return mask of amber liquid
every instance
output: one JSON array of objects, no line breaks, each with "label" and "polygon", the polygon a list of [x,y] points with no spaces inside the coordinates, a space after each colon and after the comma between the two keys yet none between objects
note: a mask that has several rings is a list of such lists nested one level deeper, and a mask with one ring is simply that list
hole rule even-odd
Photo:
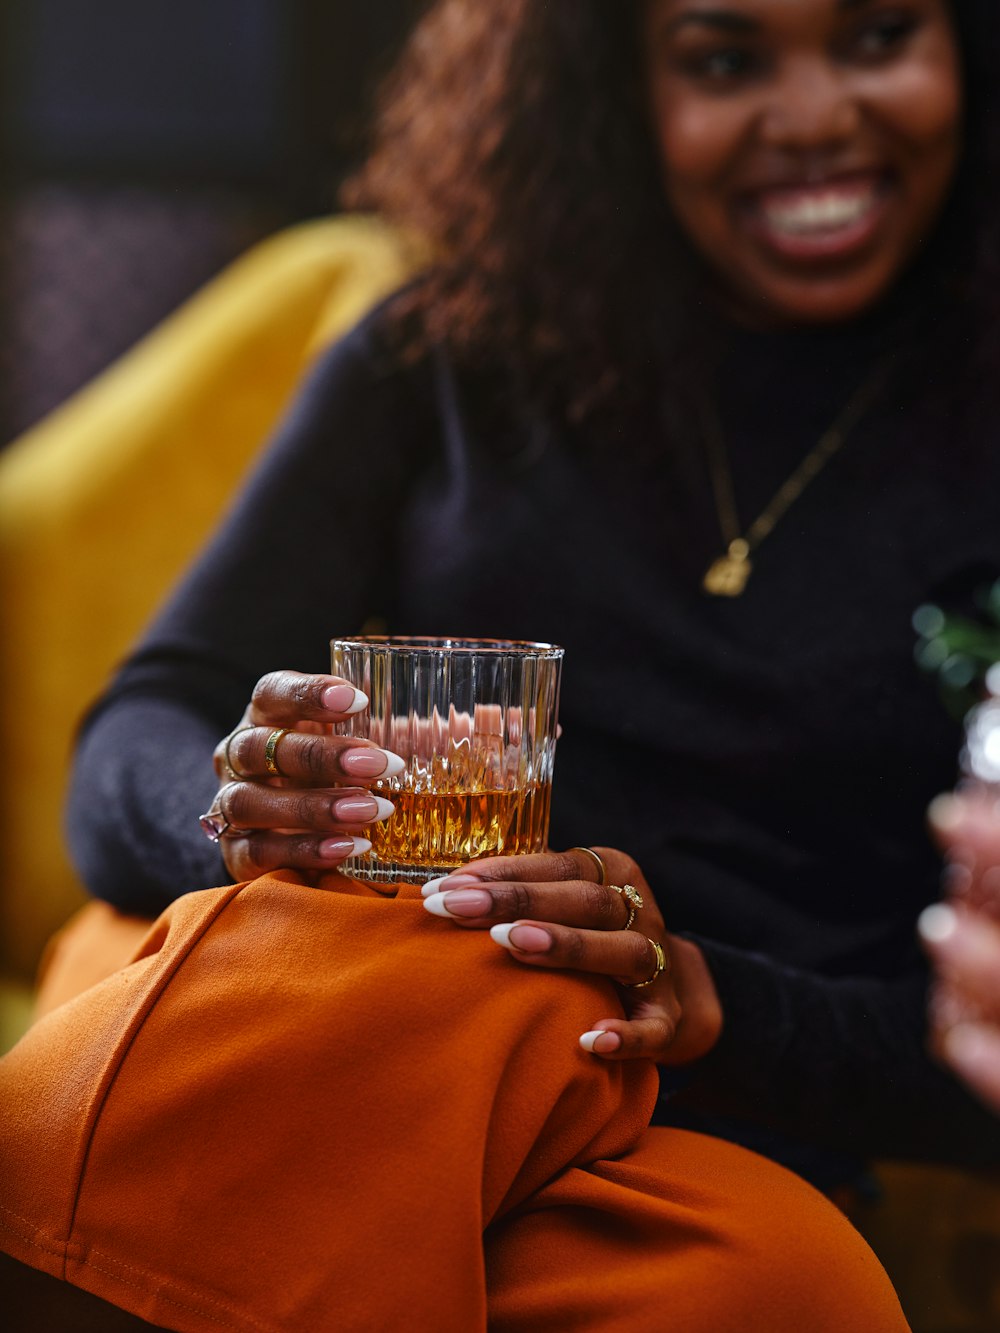
[{"label": "amber liquid", "polygon": [[372,841],[372,854],[381,861],[414,866],[435,866],[445,869],[485,855],[517,855],[541,850],[545,847],[550,811],[551,783],[536,783],[519,790],[423,791],[391,790],[379,782],[374,790],[394,802],[395,812],[388,820],[368,827],[365,834]]}]

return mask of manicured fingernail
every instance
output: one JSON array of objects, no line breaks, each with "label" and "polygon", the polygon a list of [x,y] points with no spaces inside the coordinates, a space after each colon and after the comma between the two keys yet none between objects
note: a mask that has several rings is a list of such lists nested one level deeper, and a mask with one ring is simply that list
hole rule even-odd
[{"label": "manicured fingernail", "polygon": [[958,918],[953,909],[944,904],[936,904],[926,908],[919,916],[917,924],[918,931],[923,940],[930,944],[943,944],[952,938],[958,925]]},{"label": "manicured fingernail", "polygon": [[579,1039],[580,1045],[586,1052],[611,1053],[619,1049],[621,1045],[620,1035],[612,1031],[594,1030],[583,1034]]},{"label": "manicured fingernail", "polygon": [[928,820],[933,826],[942,832],[948,832],[960,826],[963,821],[962,807],[959,801],[951,794],[946,793],[936,797],[930,804],[927,811]]},{"label": "manicured fingernail", "polygon": [[482,890],[454,890],[434,894],[424,899],[423,904],[427,911],[442,917],[475,918],[486,914],[492,909],[492,898],[489,892]]},{"label": "manicured fingernail", "polygon": [[385,820],[393,813],[395,808],[392,802],[374,795],[343,797],[334,802],[332,809],[336,818],[348,823],[367,823]]},{"label": "manicured fingernail", "polygon": [[372,843],[368,840],[358,837],[324,839],[319,846],[319,852],[321,857],[326,860],[336,860],[366,853],[371,850]]},{"label": "manicured fingernail", "polygon": [[506,923],[494,926],[490,930],[491,937],[505,948],[521,952],[538,954],[550,951],[553,941],[549,933],[538,927],[527,925]]},{"label": "manicured fingernail", "polygon": [[363,692],[349,685],[337,685],[328,687],[322,692],[321,701],[324,708],[332,712],[347,715],[357,714],[365,709],[369,702],[368,696]]},{"label": "manicured fingernail", "polygon": [[404,770],[405,762],[401,757],[389,751],[380,749],[359,749],[347,751],[340,756],[340,764],[342,769],[353,776],[368,778],[396,776]]},{"label": "manicured fingernail", "polygon": [[477,877],[461,872],[440,876],[427,881],[422,887],[421,892],[425,898],[444,891],[447,889],[479,885],[482,881]]}]

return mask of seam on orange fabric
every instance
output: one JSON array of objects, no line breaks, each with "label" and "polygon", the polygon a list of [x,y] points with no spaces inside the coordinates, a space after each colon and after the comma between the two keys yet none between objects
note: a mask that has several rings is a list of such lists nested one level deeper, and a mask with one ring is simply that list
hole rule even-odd
[{"label": "seam on orange fabric", "polygon": [[[151,1278],[153,1285],[153,1293],[158,1299],[181,1310],[186,1310],[223,1327],[234,1328],[244,1327],[248,1323],[266,1333],[271,1333],[271,1329],[251,1318],[244,1320],[243,1324],[235,1323],[229,1318],[222,1318],[201,1306],[178,1300],[168,1294],[158,1283],[159,1279]],[[81,1266],[100,1272],[122,1285],[150,1295],[149,1286],[126,1278],[120,1273],[85,1259]],[[129,1269],[146,1277],[152,1276],[139,1269]],[[217,1304],[213,1300],[208,1304]]]},{"label": "seam on orange fabric", "polygon": [[15,1226],[4,1218],[0,1216],[0,1227],[28,1245],[65,1260],[69,1242],[60,1239],[40,1237],[39,1229],[28,1219],[22,1217],[0,1204],[0,1210],[18,1221],[26,1224],[29,1229],[25,1231]]},{"label": "seam on orange fabric", "polygon": [[230,891],[214,903],[197,928],[163,964],[162,969],[138,1005],[108,1060],[90,1105],[86,1112],[79,1163],[75,1173],[75,1183],[67,1228],[68,1243],[72,1242],[78,1208],[91,1148],[101,1113],[131,1046],[136,1039],[150,1013],[192,950],[230,904],[249,885],[244,883],[232,886]]}]

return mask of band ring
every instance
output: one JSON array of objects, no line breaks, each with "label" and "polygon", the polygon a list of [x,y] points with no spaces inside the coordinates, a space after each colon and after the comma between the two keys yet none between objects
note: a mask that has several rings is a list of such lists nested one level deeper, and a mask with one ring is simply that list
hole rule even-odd
[{"label": "band ring", "polygon": [[224,748],[224,761],[227,772],[231,780],[240,780],[246,776],[235,769],[231,754],[231,746],[235,738],[244,731],[253,730],[252,726],[248,724],[240,724],[226,738]]},{"label": "band ring", "polygon": [[277,728],[270,733],[265,746],[264,755],[265,769],[269,775],[281,777],[285,776],[282,772],[277,762],[276,751],[281,739],[293,729],[289,728]]},{"label": "band ring", "polygon": [[656,941],[649,937],[645,937],[653,949],[656,957],[656,966],[651,976],[647,979],[638,983],[626,982],[620,982],[623,986],[633,989],[641,989],[649,986],[654,983],[666,967],[666,958],[663,947]]},{"label": "band ring", "polygon": [[640,892],[632,885],[627,883],[623,885],[607,884],[608,888],[619,895],[626,902],[628,909],[628,918],[622,929],[626,930],[630,929],[635,919],[637,909],[644,907],[644,900]]},{"label": "band ring", "polygon": [[599,878],[597,882],[603,886],[608,886],[609,874],[607,866],[602,857],[590,847],[576,846],[569,849],[572,852],[580,852],[584,854],[592,860],[598,872]]}]

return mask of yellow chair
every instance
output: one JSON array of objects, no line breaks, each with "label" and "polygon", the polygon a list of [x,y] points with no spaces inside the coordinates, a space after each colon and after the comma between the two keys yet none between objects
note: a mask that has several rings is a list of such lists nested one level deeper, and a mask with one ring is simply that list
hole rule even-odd
[{"label": "yellow chair", "polygon": [[232,265],[101,377],[0,455],[0,731],[6,741],[0,770],[0,977],[7,978],[7,1012],[15,1028],[27,1011],[16,999],[32,979],[45,941],[84,898],[64,851],[61,822],[70,749],[79,717],[213,526],[318,351],[406,278],[412,262],[398,236],[372,218],[346,216],[299,225],[263,242]]}]

